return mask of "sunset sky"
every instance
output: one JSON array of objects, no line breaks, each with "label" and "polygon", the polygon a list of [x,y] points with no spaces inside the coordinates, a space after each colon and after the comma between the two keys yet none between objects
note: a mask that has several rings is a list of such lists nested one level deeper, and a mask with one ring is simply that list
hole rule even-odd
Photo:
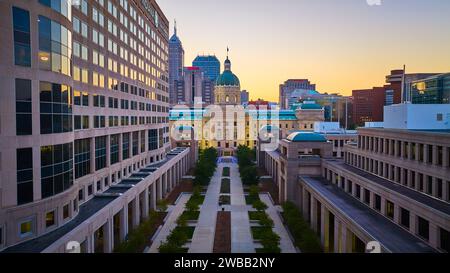
[{"label": "sunset sky", "polygon": [[402,68],[405,63],[409,72],[450,72],[450,36],[448,32],[450,25],[450,0],[382,0],[381,6],[369,6],[365,0],[156,0],[171,23],[171,34],[173,30],[173,20],[177,19],[178,33],[186,52],[185,61],[186,65],[190,65],[197,54],[215,54],[223,64],[227,46],[229,46],[233,72],[240,78],[241,88],[249,91],[252,99],[262,98],[278,102],[278,85],[290,78],[307,78],[317,85],[318,92],[338,92],[345,95],[350,95],[352,89],[360,89],[383,85],[386,76],[393,69]]}]

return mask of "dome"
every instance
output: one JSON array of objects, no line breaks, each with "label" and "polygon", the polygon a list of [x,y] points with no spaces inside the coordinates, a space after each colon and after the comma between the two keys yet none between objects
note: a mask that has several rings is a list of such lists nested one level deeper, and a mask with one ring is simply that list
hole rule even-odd
[{"label": "dome", "polygon": [[224,69],[223,73],[219,75],[216,81],[216,86],[235,86],[240,87],[240,83],[239,79],[236,75],[231,72],[231,61],[227,58],[224,63]]},{"label": "dome", "polygon": [[231,70],[226,70],[220,75],[219,75],[216,81],[216,86],[240,86],[240,82],[237,76],[230,71]]},{"label": "dome", "polygon": [[322,135],[317,133],[311,132],[293,132],[295,133],[291,133],[287,138],[287,140],[294,142],[327,142],[326,138]]}]

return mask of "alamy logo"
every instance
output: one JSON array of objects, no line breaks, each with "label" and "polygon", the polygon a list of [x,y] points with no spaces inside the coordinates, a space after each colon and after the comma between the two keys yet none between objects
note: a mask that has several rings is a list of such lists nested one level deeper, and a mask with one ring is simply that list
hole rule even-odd
[{"label": "alamy logo", "polygon": [[367,243],[366,248],[366,253],[381,253],[381,246],[379,242],[375,241],[371,241]]},{"label": "alamy logo", "polygon": [[66,244],[66,253],[81,253],[81,247],[79,242],[75,241],[71,241]]},{"label": "alamy logo", "polygon": [[366,0],[367,4],[370,6],[380,6],[382,4],[382,0]]}]

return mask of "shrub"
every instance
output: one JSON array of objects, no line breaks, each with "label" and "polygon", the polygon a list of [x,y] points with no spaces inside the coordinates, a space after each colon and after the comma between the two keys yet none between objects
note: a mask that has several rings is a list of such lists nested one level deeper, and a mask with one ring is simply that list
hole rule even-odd
[{"label": "shrub", "polygon": [[309,226],[307,222],[303,219],[301,214],[295,205],[291,202],[287,202],[283,204],[283,217],[291,233],[294,238],[295,245],[300,248],[302,252],[307,253],[318,253],[322,252],[322,248],[319,239],[316,234]]},{"label": "shrub", "polygon": [[157,201],[157,207],[158,211],[163,212],[165,212],[167,210],[168,206],[168,201],[164,199],[161,199]]},{"label": "shrub", "polygon": [[230,193],[230,179],[226,178],[223,178],[221,182],[221,191],[219,192],[224,193],[228,193],[226,194]]},{"label": "shrub", "polygon": [[229,177],[230,175],[230,168],[228,167],[224,167],[222,171],[222,176],[225,177]]},{"label": "shrub", "polygon": [[258,199],[259,200],[255,200],[252,204],[253,208],[257,209],[256,210],[261,212],[267,209],[267,205],[265,203]]},{"label": "shrub", "polygon": [[207,148],[209,149],[201,150],[200,153],[199,158],[196,164],[196,166],[194,172],[195,178],[194,182],[198,185],[208,185],[212,176],[213,175],[216,168],[217,154],[217,150],[213,148]]}]

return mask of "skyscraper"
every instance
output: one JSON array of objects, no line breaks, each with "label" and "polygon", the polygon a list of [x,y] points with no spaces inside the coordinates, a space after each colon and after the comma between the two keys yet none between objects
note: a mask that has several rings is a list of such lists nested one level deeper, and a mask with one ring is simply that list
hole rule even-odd
[{"label": "skyscraper", "polygon": [[281,84],[279,90],[279,100],[280,108],[283,109],[288,109],[289,107],[287,100],[288,100],[292,92],[299,89],[302,90],[316,90],[316,86],[315,84],[311,84],[309,80],[305,79],[290,79],[286,81],[285,80],[284,84]]},{"label": "skyscraper", "polygon": [[[149,211],[156,208],[156,203],[176,185],[189,167],[188,147],[170,151],[168,119],[169,105],[167,80],[169,23],[155,0],[129,1],[94,1],[80,0],[78,5],[69,6],[66,1],[0,0],[0,28],[5,35],[0,35],[0,66],[3,72],[0,78],[0,178],[0,251],[13,252],[64,252],[68,241],[79,241],[81,252],[112,252],[113,248],[124,241],[129,231],[149,216]],[[147,58],[152,51],[159,51],[158,56]],[[134,35],[130,30],[130,23],[137,30]]]},{"label": "skyscraper", "polygon": [[176,90],[175,81],[182,79],[183,75],[184,61],[184,50],[181,41],[177,35],[177,27],[175,23],[173,36],[169,39],[169,96],[170,104],[174,104],[177,102],[176,95]]},{"label": "skyscraper", "polygon": [[198,67],[204,72],[205,76],[209,78],[211,81],[215,82],[221,71],[221,65],[219,61],[216,56],[210,55],[198,55],[194,60],[192,64],[193,66]]}]

